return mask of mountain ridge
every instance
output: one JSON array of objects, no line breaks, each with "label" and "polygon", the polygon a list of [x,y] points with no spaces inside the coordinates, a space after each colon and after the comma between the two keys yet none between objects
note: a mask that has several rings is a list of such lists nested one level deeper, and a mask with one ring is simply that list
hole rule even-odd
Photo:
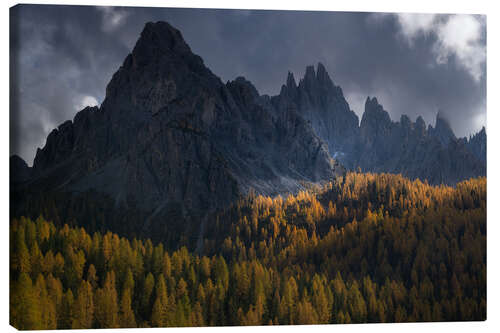
[{"label": "mountain ridge", "polygon": [[[58,217],[78,209],[80,224],[95,206],[105,210],[108,217],[116,210],[126,212],[142,224],[130,228],[134,234],[172,234],[172,229],[165,220],[178,220],[174,230],[180,230],[179,235],[192,235],[200,232],[199,218],[214,210],[221,209],[250,192],[273,196],[280,194],[295,193],[310,183],[331,181],[358,167],[365,171],[401,173],[411,178],[421,178],[433,183],[454,183],[459,180],[485,174],[481,158],[486,149],[486,131],[470,140],[456,138],[444,119],[438,118],[435,128],[426,129],[421,116],[413,123],[405,116],[395,123],[375,98],[367,98],[361,123],[349,106],[340,87],[335,85],[323,65],[309,66],[298,84],[290,71],[278,96],[260,95],[254,85],[243,77],[224,83],[204,65],[202,58],[192,52],[179,31],[166,22],[146,23],[133,51],[127,56],[106,87],[106,96],[100,107],[86,107],[72,119],[61,124],[48,135],[45,146],[37,151],[32,168],[17,156],[11,158],[11,192],[16,199],[11,202],[12,215],[39,214],[34,207],[39,207]],[[109,223],[103,219],[92,223],[97,225],[113,224],[114,230],[121,228],[119,218],[124,218],[124,212]],[[50,210],[46,208],[48,192],[53,198]],[[81,208],[75,198],[85,198]],[[196,222],[181,223],[191,219]]]},{"label": "mountain ridge", "polygon": [[[66,121],[48,135],[45,146],[37,151],[32,168],[27,168],[17,157],[12,160],[13,166],[20,166],[29,177],[11,177],[16,199],[11,204],[13,214],[20,214],[31,209],[32,201],[42,202],[45,193],[66,193],[70,197],[98,193],[95,200],[114,202],[109,209],[136,210],[141,212],[142,226],[137,226],[137,232],[143,229],[158,230],[165,234],[165,216],[181,220],[203,215],[210,211],[223,208],[253,190],[258,194],[272,195],[294,192],[304,188],[305,184],[332,180],[346,171],[330,157],[327,147],[298,113],[277,113],[269,98],[260,95],[250,82],[240,78],[225,84],[206,67],[200,57],[192,53],[179,31],[164,21],[146,25],[135,47],[111,79],[106,89],[106,97],[100,107],[88,107],[77,113],[72,121]],[[54,202],[56,211],[62,211],[63,203]],[[198,226],[185,226],[193,232]],[[65,203],[75,209],[73,201]]]},{"label": "mountain ridge", "polygon": [[418,116],[414,123],[407,115],[402,115],[399,122],[392,120],[389,114],[378,101],[376,97],[367,97],[361,121],[350,108],[343,94],[342,89],[334,84],[323,65],[318,63],[316,72],[313,66],[308,66],[304,76],[296,86],[293,74],[288,73],[286,85],[283,85],[279,94],[271,98],[278,109],[284,112],[292,110],[301,114],[311,125],[320,138],[327,143],[331,155],[348,169],[375,172],[401,173],[412,179],[419,178],[433,184],[447,184],[451,185],[468,178],[486,175],[486,130],[477,133],[473,144],[466,138],[457,138],[443,114],[438,110],[435,123],[427,127],[422,117]]}]

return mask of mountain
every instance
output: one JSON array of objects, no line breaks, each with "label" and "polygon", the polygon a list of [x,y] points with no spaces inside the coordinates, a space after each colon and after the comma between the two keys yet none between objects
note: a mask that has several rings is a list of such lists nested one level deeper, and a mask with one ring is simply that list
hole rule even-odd
[{"label": "mountain", "polygon": [[23,159],[17,155],[12,155],[10,159],[10,181],[15,184],[25,182],[31,178],[31,169]]},{"label": "mountain", "polygon": [[403,115],[399,122],[393,122],[388,114],[378,102],[376,98],[368,98],[365,105],[365,111],[360,126],[360,135],[354,151],[348,156],[350,165],[355,168],[360,167],[363,171],[400,173],[412,179],[426,180],[432,184],[454,184],[467,178],[487,175],[485,159],[481,162],[467,147],[467,139],[456,139],[447,121],[442,118],[438,112],[435,129],[430,125],[426,131],[425,123],[420,116],[414,124],[407,116]]},{"label": "mountain", "polygon": [[308,66],[304,77],[297,83],[290,72],[278,96],[260,95],[256,88],[242,76],[225,84],[205,66],[202,59],[193,53],[178,30],[164,22],[146,24],[134,48],[107,85],[105,98],[100,107],[87,107],[52,131],[48,136],[44,147],[37,150],[32,168],[16,155],[11,157],[11,215],[16,216],[26,215],[36,218],[40,213],[57,223],[68,222],[77,225],[84,225],[90,230],[110,230],[123,234],[152,237],[174,246],[200,244],[209,215],[252,193],[270,195],[294,193],[312,183],[329,181],[344,175],[347,169],[380,172],[400,173],[413,179],[419,178],[433,184],[452,184],[470,177],[486,175],[486,134],[484,130],[470,139],[457,139],[445,118],[438,112],[435,126],[427,128],[421,116],[414,123],[405,115],[398,122],[394,122],[375,98],[367,98],[361,122],[349,106],[340,87],[335,85],[323,65]]},{"label": "mountain", "polygon": [[334,157],[358,135],[359,131],[358,125],[359,120],[356,114],[350,109],[348,104],[343,95],[342,89],[338,86],[335,86],[325,69],[326,68],[319,62],[316,72],[313,66],[307,66],[304,78],[296,85],[293,74],[289,73],[286,85],[282,86],[280,94],[272,99],[274,105],[282,112],[292,111],[297,112],[309,122],[316,132],[328,145],[329,151]]},{"label": "mountain", "polygon": [[[270,195],[293,192],[303,188],[305,184],[331,180],[344,173],[344,169],[330,157],[327,147],[307,121],[294,111],[284,113],[276,110],[269,97],[260,95],[252,84],[241,77],[225,84],[206,67],[200,57],[192,53],[179,31],[165,22],[147,23],[133,50],[126,58],[107,86],[105,99],[100,107],[88,107],[77,113],[72,121],[66,121],[48,135],[45,146],[37,151],[33,166],[27,169],[17,157],[11,158],[11,165],[20,165],[24,175],[12,177],[14,185],[12,209],[14,214],[47,212],[51,216],[77,216],[82,224],[85,217],[94,219],[92,208],[101,207],[98,214],[112,215],[111,211],[127,212],[145,221],[142,226],[127,226],[127,231],[136,234],[164,234],[169,227],[165,218],[177,220],[179,234],[193,235],[200,226],[182,223],[187,219],[201,218],[208,212],[225,207],[252,190],[256,193]],[[116,216],[113,223],[103,218],[92,223],[98,226],[105,223],[113,230],[124,228]]]},{"label": "mountain", "polygon": [[486,131],[484,126],[483,126],[480,132],[476,133],[475,135],[471,136],[467,143],[467,147],[471,153],[472,152],[480,161],[486,163]]},{"label": "mountain", "polygon": [[434,137],[440,141],[443,146],[447,146],[450,142],[458,140],[457,139],[447,120],[443,116],[439,111],[436,116],[435,125],[434,129],[430,124],[428,130],[429,135]]},{"label": "mountain", "polygon": [[441,112],[437,113],[434,127],[429,125],[427,129],[424,120],[419,116],[414,123],[404,114],[398,122],[392,121],[389,114],[375,97],[367,98],[361,122],[349,106],[343,95],[342,89],[334,84],[322,64],[318,63],[316,72],[313,66],[308,66],[304,77],[297,87],[293,75],[289,72],[286,84],[282,86],[280,94],[272,98],[273,103],[280,112],[294,111],[300,114],[309,122],[320,138],[326,142],[333,157],[348,169],[375,172],[401,173],[409,178],[425,180],[432,184],[453,184],[468,178],[486,175],[486,133],[484,129],[469,139],[456,137],[449,123]]}]

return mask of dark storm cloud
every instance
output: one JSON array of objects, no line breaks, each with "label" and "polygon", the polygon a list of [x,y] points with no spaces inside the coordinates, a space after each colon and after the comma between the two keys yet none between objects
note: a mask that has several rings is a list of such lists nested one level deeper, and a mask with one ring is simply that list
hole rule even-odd
[{"label": "dark storm cloud", "polygon": [[[404,34],[409,32],[396,16],[363,13],[225,10],[50,6],[23,6],[14,8],[11,13],[12,36],[11,41],[12,69],[11,93],[12,153],[18,153],[31,164],[37,146],[43,145],[50,130],[67,119],[72,119],[79,108],[95,99],[99,104],[103,100],[107,82],[133,47],[145,23],[151,21],[165,20],[179,29],[194,52],[200,55],[210,69],[224,81],[243,75],[253,83],[261,93],[276,94],[285,80],[288,71],[292,71],[298,80],[303,76],[306,66],[323,62],[335,83],[341,86],[351,107],[361,117],[366,96],[376,96],[394,120],[399,120],[400,114],[408,114],[413,120],[419,115],[432,124],[439,108],[447,115],[455,132],[461,136],[476,132],[486,121],[486,84],[485,75],[476,78],[470,64],[475,59],[464,57],[462,53],[446,53],[443,62],[443,45],[457,48],[463,45],[453,40],[447,44],[441,43],[450,29],[426,30],[406,38]],[[481,32],[480,47],[485,47],[485,27]],[[439,16],[436,20],[446,21],[447,16]],[[483,72],[485,64],[479,67]]]}]

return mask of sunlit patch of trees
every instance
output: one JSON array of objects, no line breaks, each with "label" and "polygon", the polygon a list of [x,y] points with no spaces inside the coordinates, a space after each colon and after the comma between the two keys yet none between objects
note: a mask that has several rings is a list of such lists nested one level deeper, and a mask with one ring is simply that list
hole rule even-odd
[{"label": "sunlit patch of trees", "polygon": [[210,216],[200,255],[183,247],[175,251],[166,251],[161,243],[153,244],[150,240],[126,239],[110,232],[88,234],[83,228],[57,227],[41,217],[34,221],[27,218],[12,219],[10,230],[11,324],[21,329],[231,325],[343,323],[421,321],[482,320],[486,319],[486,178],[471,179],[450,187],[429,185],[418,180],[411,181],[399,175],[349,173],[344,177],[320,187],[311,188],[285,198],[250,195],[227,209]]}]

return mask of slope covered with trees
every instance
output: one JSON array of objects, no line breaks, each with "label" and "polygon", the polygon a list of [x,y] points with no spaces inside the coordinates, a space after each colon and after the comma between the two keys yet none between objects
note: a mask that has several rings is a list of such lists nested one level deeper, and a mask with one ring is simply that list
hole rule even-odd
[{"label": "slope covered with trees", "polygon": [[11,221],[11,269],[11,323],[19,329],[227,325],[341,323],[467,320],[484,320],[486,316],[486,178],[469,179],[453,187],[429,185],[418,180],[412,181],[398,175],[349,173],[335,181],[285,198],[250,195],[228,208],[209,216],[207,230],[194,249],[181,248],[173,250],[147,239],[128,239],[109,232],[88,234],[83,228],[56,225],[43,219],[18,218]]}]

